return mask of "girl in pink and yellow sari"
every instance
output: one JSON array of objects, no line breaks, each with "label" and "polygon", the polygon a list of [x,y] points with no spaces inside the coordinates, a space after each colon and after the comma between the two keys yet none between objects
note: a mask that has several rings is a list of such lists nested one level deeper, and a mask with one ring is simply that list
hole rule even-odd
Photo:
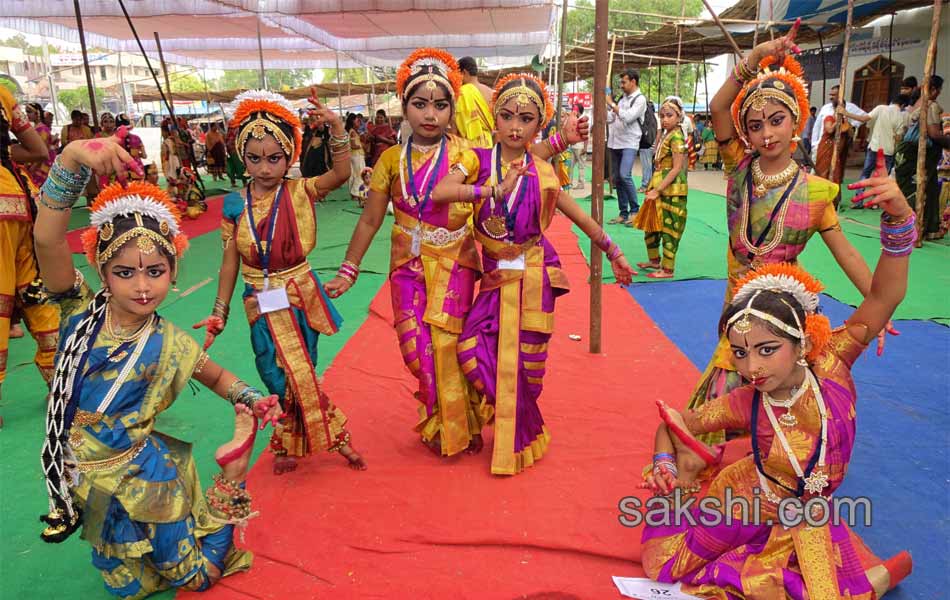
[{"label": "girl in pink and yellow sari", "polygon": [[[484,273],[478,293],[459,338],[458,359],[467,378],[494,409],[494,442],[491,473],[511,476],[534,464],[545,453],[550,437],[537,404],[543,387],[548,342],[553,330],[555,299],[569,290],[556,250],[544,236],[557,208],[605,250],[618,282],[629,283],[633,272],[619,248],[562,188],[553,167],[529,153],[528,144],[553,113],[543,82],[531,75],[520,74],[503,78],[495,89],[492,106],[500,141],[493,149],[475,148],[464,153],[435,189],[433,200],[451,207],[473,207],[475,236],[482,245]],[[552,144],[561,145],[556,133]]]}]

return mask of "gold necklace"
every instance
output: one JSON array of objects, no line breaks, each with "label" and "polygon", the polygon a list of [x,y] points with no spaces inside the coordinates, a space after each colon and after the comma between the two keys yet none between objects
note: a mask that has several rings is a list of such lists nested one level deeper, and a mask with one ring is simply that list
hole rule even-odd
[{"label": "gold necklace", "polygon": [[112,317],[111,306],[107,303],[105,314],[105,326],[107,335],[114,341],[109,345],[108,352],[111,362],[116,362],[120,361],[127,355],[126,351],[113,356],[121,345],[138,340],[142,335],[146,331],[150,328],[154,321],[156,313],[152,313],[136,330],[129,334],[119,331],[113,326]]},{"label": "gold necklace", "polygon": [[766,175],[762,170],[760,165],[759,158],[755,158],[752,162],[751,166],[754,188],[753,187],[754,194],[758,197],[764,196],[768,190],[788,184],[796,174],[799,168],[795,161],[790,161],[787,167],[779,173],[772,175]]}]

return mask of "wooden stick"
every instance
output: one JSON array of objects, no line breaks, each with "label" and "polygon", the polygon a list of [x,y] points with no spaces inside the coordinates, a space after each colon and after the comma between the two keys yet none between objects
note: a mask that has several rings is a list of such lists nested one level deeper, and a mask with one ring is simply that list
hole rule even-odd
[{"label": "wooden stick", "polygon": [[741,58],[743,54],[740,48],[710,5],[708,0],[702,0],[703,4],[710,13],[715,23],[720,29],[729,43],[731,44],[737,57]]},{"label": "wooden stick", "polygon": [[[838,106],[842,107],[846,110],[847,106],[846,93],[846,83],[848,63],[848,57],[852,27],[852,18],[853,14],[854,0],[848,0],[847,9],[847,17],[846,26],[844,32],[844,41],[842,55],[842,63],[841,74],[839,79]],[[838,157],[838,149],[841,136],[841,130],[842,116],[836,110],[835,117],[835,129],[834,142],[828,178],[833,181],[839,158],[845,162],[847,159],[847,150],[844,157]]]},{"label": "wooden stick", "polygon": [[[678,35],[677,54],[677,60],[675,82],[675,89],[678,96],[680,95],[680,65],[683,31],[682,26],[677,26]],[[681,16],[685,16],[686,7],[685,0],[681,0]]]},{"label": "wooden stick", "polygon": [[[74,0],[74,6],[80,40],[82,57],[87,85],[87,92],[89,97],[91,108],[91,119],[94,127],[98,128],[98,115],[97,111],[95,90],[92,79],[84,33],[84,28],[79,0]],[[57,99],[53,97],[53,103],[55,107]]]},{"label": "wooden stick", "polygon": [[[917,220],[918,236],[917,247],[922,246],[925,230],[924,218],[926,202],[926,185],[928,174],[926,170],[926,144],[928,137],[927,129],[928,125],[928,114],[931,95],[930,81],[933,74],[937,48],[941,8],[942,0],[935,0],[930,40],[925,63],[924,76],[924,81],[921,92],[921,104],[919,118],[919,130],[918,153],[916,170],[917,184],[915,208]],[[936,198],[930,200],[936,202]]]},{"label": "wooden stick", "polygon": [[[608,60],[606,78],[606,86],[610,86],[612,82],[612,69],[615,52],[617,37],[613,37],[611,44],[611,47]],[[597,61],[597,56],[599,52],[595,43],[595,61]],[[596,73],[596,67],[595,70]]]},{"label": "wooden stick", "polygon": [[[610,81],[610,73],[613,60],[613,47],[607,61],[608,13],[608,2],[603,0],[596,3],[595,26],[595,41],[594,90],[593,108],[594,112],[592,123],[602,125],[593,127],[593,140],[591,215],[595,222],[603,226],[604,173],[606,132],[602,124],[606,122],[606,88]],[[602,346],[602,250],[591,240],[590,265],[590,306],[589,353],[600,354]],[[613,46],[617,42],[614,37]]]},{"label": "wooden stick", "polygon": [[163,52],[161,46],[159,33],[157,32],[153,32],[159,57],[161,67],[163,72],[167,91],[168,107],[173,126],[172,129],[177,128],[177,123],[174,112],[173,100],[173,96],[170,84],[167,66],[164,60]]}]

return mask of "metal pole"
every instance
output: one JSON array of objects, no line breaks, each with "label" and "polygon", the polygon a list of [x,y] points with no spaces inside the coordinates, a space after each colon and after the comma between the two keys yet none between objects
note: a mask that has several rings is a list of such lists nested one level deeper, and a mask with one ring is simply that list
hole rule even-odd
[{"label": "metal pole", "polygon": [[820,29],[815,29],[818,37],[820,52],[820,58],[822,77],[822,98],[827,99],[827,77],[825,59],[825,51],[823,41],[823,37]]},{"label": "metal pole", "polygon": [[[935,0],[933,13],[931,33],[921,89],[921,104],[919,116],[920,124],[920,129],[916,173],[917,180],[916,199],[915,207],[916,211],[918,234],[917,247],[922,245],[925,232],[924,214],[927,200],[926,195],[926,183],[928,179],[928,174],[926,170],[926,149],[929,107],[932,92],[930,83],[935,67],[941,8],[941,0]],[[938,198],[932,198],[930,202],[937,202]]]},{"label": "metal pole", "polygon": [[92,76],[88,60],[88,56],[84,33],[84,28],[81,13],[80,3],[79,0],[74,0],[74,6],[80,40],[81,49],[87,86],[87,90],[91,107],[91,117],[94,128],[98,128],[98,116],[96,104],[96,99],[94,86],[92,80]]},{"label": "metal pole", "polygon": [[[608,0],[602,0],[596,3],[595,22],[595,46],[593,118],[591,122],[595,124],[593,130],[592,186],[591,215],[595,222],[602,226],[603,222],[603,182],[606,139],[605,141],[606,103],[605,90],[607,83],[607,70]],[[602,252],[595,242],[591,242],[590,261],[590,329],[589,352],[597,354],[602,350]]]},{"label": "metal pole", "polygon": [[260,12],[257,12],[256,29],[258,45],[259,61],[259,70],[260,88],[265,90],[267,89],[263,54],[261,30],[261,19]]},{"label": "metal pole", "polygon": [[560,132],[561,122],[562,103],[564,80],[564,60],[567,30],[567,21],[566,17],[568,8],[568,0],[563,0],[561,15],[561,20],[560,39],[559,44],[560,48],[557,93],[558,98],[555,104],[556,108],[556,125]]},{"label": "metal pole", "polygon": [[118,71],[123,110],[122,112],[129,112],[129,104],[128,97],[126,93],[122,59],[122,52],[118,51]]},{"label": "metal pole", "polygon": [[121,9],[132,32],[142,55],[145,60],[150,73],[158,91],[170,114],[173,112],[171,104],[165,95],[161,85],[158,79],[156,70],[152,68],[151,63],[129,14],[126,8],[123,0],[118,0]]},{"label": "metal pole", "polygon": [[343,117],[343,108],[341,88],[341,77],[340,68],[339,51],[336,51],[336,82],[337,86],[338,106],[338,111],[342,119]]},{"label": "metal pole", "polygon": [[59,123],[66,118],[60,114],[58,96],[55,85],[51,66],[47,41],[46,36],[42,37],[42,48],[44,64],[46,71],[53,110],[54,117]]},{"label": "metal pole", "polygon": [[[850,45],[854,0],[848,0],[848,8],[846,26],[844,32],[844,39],[842,57],[841,74],[839,80],[838,105],[846,108],[847,104],[846,85],[847,81],[848,56]],[[841,136],[840,125],[842,121],[842,116],[836,113],[834,142],[828,178],[834,182],[834,175],[839,159],[846,162],[847,158],[847,150],[844,157],[838,157],[838,149]]]}]

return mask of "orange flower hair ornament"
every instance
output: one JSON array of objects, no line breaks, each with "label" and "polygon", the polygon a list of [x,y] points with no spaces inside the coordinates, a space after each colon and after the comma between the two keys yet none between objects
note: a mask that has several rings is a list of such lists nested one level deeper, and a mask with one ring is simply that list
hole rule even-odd
[{"label": "orange flower hair ornament", "polygon": [[[160,247],[170,255],[180,259],[189,245],[187,237],[180,229],[180,212],[164,190],[148,182],[132,181],[126,188],[115,182],[102,190],[92,205],[90,217],[91,226],[84,231],[81,237],[84,250],[89,263],[100,269],[125,244],[134,239],[142,253],[150,254]],[[136,226],[116,236],[114,222],[117,217],[135,217]],[[149,217],[158,223],[157,230],[145,225],[142,217]],[[100,242],[107,242],[106,248],[99,251]]]},{"label": "orange flower hair ornament", "polygon": [[[548,99],[548,91],[543,81],[532,74],[524,73],[506,75],[495,86],[492,101],[492,108],[493,114],[497,115],[497,111],[513,97],[519,106],[527,106],[530,102],[537,107],[544,123],[550,122],[554,114],[554,107]],[[533,83],[537,89],[532,88],[529,82]]]},{"label": "orange flower hair ornament", "polygon": [[[234,114],[228,126],[238,129],[235,141],[236,149],[243,162],[245,145],[250,139],[262,139],[269,134],[275,138],[288,158],[288,167],[298,160],[302,145],[302,127],[293,105],[281,95],[264,90],[249,90],[238,95],[234,102]],[[284,128],[291,130],[291,138]]]},{"label": "orange flower hair ornament", "polygon": [[[750,317],[761,319],[804,342],[806,338],[812,343],[807,358],[813,360],[818,357],[831,336],[831,328],[828,318],[817,313],[819,302],[819,294],[824,288],[823,284],[803,269],[789,263],[777,263],[763,266],[746,274],[736,285],[736,291],[732,303],[736,305],[746,304],[744,308],[736,312],[726,324],[726,330],[733,328],[740,333],[747,333],[752,327]],[[796,310],[789,305],[798,327],[792,327],[773,315],[753,307],[754,299],[763,292],[784,292],[792,296],[805,312],[805,323],[799,322]]]},{"label": "orange flower hair ornament", "polygon": [[809,112],[808,85],[804,78],[802,67],[794,57],[786,56],[781,66],[773,70],[775,57],[767,57],[760,62],[756,77],[746,82],[733,102],[731,109],[734,125],[746,147],[750,146],[745,124],[746,114],[750,108],[757,111],[762,111],[768,101],[776,101],[789,109],[795,121],[795,135],[800,136],[804,129]]},{"label": "orange flower hair ornament", "polygon": [[435,48],[419,48],[410,54],[397,70],[396,79],[396,88],[398,96],[405,101],[413,89],[422,84],[429,90],[434,90],[437,84],[441,84],[449,90],[454,98],[459,96],[462,85],[462,77],[455,59],[446,51]]}]

